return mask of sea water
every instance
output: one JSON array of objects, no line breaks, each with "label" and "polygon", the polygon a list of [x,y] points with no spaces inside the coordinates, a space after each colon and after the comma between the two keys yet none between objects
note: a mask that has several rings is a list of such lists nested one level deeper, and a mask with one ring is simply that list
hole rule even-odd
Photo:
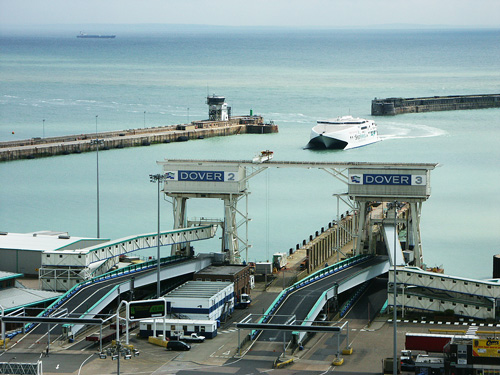
[{"label": "sea water", "polygon": [[[411,162],[440,163],[431,173],[431,198],[422,205],[421,226],[424,260],[428,266],[443,266],[448,274],[479,278],[492,277],[492,256],[500,252],[499,146],[499,109],[419,113],[375,118],[383,142],[347,151],[305,151],[311,127],[319,120],[348,114],[369,119],[372,98],[498,93],[500,88],[500,30],[318,30],[203,28],[164,32],[123,32],[114,39],[77,39],[74,34],[26,35],[0,35],[0,141],[74,134],[176,124],[207,118],[206,95],[225,95],[234,115],[259,114],[279,125],[278,135],[240,135],[99,152],[100,222],[101,237],[113,239],[157,230],[157,187],[149,181],[149,174],[161,172],[155,161],[167,159],[249,159],[267,148],[275,152],[275,160],[351,162]],[[67,231],[71,236],[95,237],[97,232],[96,153],[89,153],[0,163],[0,231],[27,232],[42,230]],[[314,169],[272,168],[250,179],[248,240],[252,246],[242,257],[250,261],[268,261],[274,252],[288,251],[338,217],[336,194],[346,192],[346,186],[324,171]],[[222,200],[193,199],[188,201],[188,217],[224,217]],[[173,227],[172,206],[168,200],[161,200],[161,228],[165,230]],[[220,251],[220,230],[214,239],[193,244],[198,252]],[[348,208],[341,204],[340,213]]]}]

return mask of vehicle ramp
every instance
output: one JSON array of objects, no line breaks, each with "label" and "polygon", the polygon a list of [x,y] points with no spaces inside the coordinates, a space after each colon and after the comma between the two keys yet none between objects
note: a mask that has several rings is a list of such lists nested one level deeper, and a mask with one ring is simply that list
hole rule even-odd
[{"label": "vehicle ramp", "polygon": [[[38,316],[50,316],[58,310],[65,309],[73,316],[81,316],[87,318],[93,318],[112,302],[117,299],[119,295],[128,292],[132,287],[131,279],[133,278],[133,287],[137,288],[157,282],[157,264],[156,260],[138,264],[133,264],[127,267],[112,271],[77,285],[62,296]],[[207,255],[194,258],[179,256],[172,256],[161,259],[161,269],[160,276],[163,281],[196,272],[212,264],[212,258]],[[85,325],[75,325],[67,328],[69,334],[76,335]],[[25,328],[29,331],[36,328],[36,323]],[[55,332],[61,334],[62,328],[58,327]],[[44,332],[45,327],[39,329]]]},{"label": "vehicle ramp", "polygon": [[[329,299],[334,297],[339,293],[346,291],[376,277],[388,271],[390,266],[388,258],[383,256],[359,255],[334,264],[316,272],[286,289],[278,296],[260,321],[260,323],[267,323],[284,324],[291,316],[295,315],[296,321],[300,321],[304,325],[311,325]],[[263,331],[258,338],[261,341],[281,341],[284,333],[277,331]],[[285,333],[285,340],[289,342],[292,334],[296,335],[299,343],[307,332]],[[253,335],[254,339],[260,333],[256,331]]]}]

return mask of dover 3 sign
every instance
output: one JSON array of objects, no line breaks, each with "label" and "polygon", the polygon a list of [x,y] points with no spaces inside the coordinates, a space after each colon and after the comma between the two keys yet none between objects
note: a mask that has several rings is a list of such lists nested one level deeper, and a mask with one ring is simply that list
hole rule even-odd
[{"label": "dover 3 sign", "polygon": [[426,186],[426,175],[399,174],[364,174],[349,174],[349,184],[360,185],[385,185],[418,186]]}]

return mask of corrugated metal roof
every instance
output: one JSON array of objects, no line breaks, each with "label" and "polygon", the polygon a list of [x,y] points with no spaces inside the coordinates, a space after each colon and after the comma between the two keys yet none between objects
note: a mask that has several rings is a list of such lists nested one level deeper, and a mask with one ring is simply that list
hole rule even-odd
[{"label": "corrugated metal roof", "polygon": [[0,305],[2,305],[6,311],[25,306],[28,306],[43,302],[43,301],[52,300],[58,298],[62,293],[55,292],[13,287],[14,288],[9,288],[0,290]]},{"label": "corrugated metal roof", "polygon": [[38,232],[22,233],[8,233],[0,235],[0,249],[9,249],[34,251],[56,250],[82,240],[88,239],[90,238],[86,238],[69,236],[67,232],[37,231]]},{"label": "corrugated metal roof", "polygon": [[21,273],[15,273],[3,271],[0,271],[0,280],[5,280],[14,278],[18,278],[23,277],[23,274]]},{"label": "corrugated metal roof", "polygon": [[163,296],[166,298],[206,298],[211,297],[222,290],[234,284],[232,282],[206,281],[189,281]]}]

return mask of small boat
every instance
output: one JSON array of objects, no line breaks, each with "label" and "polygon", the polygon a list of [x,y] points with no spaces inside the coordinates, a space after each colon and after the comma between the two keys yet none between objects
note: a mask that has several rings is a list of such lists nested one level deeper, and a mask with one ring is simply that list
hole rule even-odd
[{"label": "small boat", "polygon": [[314,149],[342,149],[344,150],[367,145],[379,141],[377,126],[374,121],[360,118],[354,118],[351,116],[343,116],[335,119],[321,121],[317,121],[317,125],[312,128],[309,142],[305,148]]},{"label": "small boat", "polygon": [[273,157],[274,152],[269,150],[264,150],[266,151],[261,151],[261,153],[253,158],[252,162],[255,163],[262,163],[270,161]]}]

